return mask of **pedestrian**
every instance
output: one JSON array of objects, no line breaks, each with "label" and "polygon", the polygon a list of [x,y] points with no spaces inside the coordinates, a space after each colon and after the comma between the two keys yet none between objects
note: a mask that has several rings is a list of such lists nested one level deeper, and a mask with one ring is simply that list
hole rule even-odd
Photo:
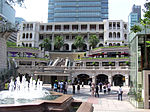
[{"label": "pedestrian", "polygon": [[77,92],[80,93],[80,84],[78,82],[77,87]]},{"label": "pedestrian", "polygon": [[57,92],[57,85],[58,84],[54,83],[54,91]]},{"label": "pedestrian", "polygon": [[99,84],[100,92],[102,92],[102,85],[103,85],[101,81]]},{"label": "pedestrian", "polygon": [[65,94],[67,94],[68,84],[66,81],[65,86]]},{"label": "pedestrian", "polygon": [[91,96],[94,96],[95,85],[96,84],[92,83],[91,90]]},{"label": "pedestrian", "polygon": [[98,96],[99,98],[99,89],[98,85],[96,85],[95,90],[95,97]]},{"label": "pedestrian", "polygon": [[82,82],[82,87],[84,87],[84,82]]},{"label": "pedestrian", "polygon": [[90,89],[90,93],[91,91],[91,80],[89,83]]},{"label": "pedestrian", "polygon": [[58,88],[57,86],[59,92],[60,92],[60,88],[61,82],[59,80],[58,84]]},{"label": "pedestrian", "polygon": [[122,97],[123,91],[120,85],[118,92],[118,100],[121,100],[122,102]]},{"label": "pedestrian", "polygon": [[103,86],[104,94],[106,94],[106,85]]},{"label": "pedestrian", "polygon": [[108,95],[110,93],[111,89],[111,84],[109,82],[107,86],[108,91]]},{"label": "pedestrian", "polygon": [[74,83],[72,84],[73,90],[73,94],[75,94],[75,84]]},{"label": "pedestrian", "polygon": [[63,92],[63,81],[61,81],[60,84],[60,92]]}]

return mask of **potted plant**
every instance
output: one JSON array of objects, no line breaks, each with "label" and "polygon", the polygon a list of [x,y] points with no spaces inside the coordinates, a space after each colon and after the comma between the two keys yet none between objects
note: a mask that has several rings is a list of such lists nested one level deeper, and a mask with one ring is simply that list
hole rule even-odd
[{"label": "potted plant", "polygon": [[84,53],[84,57],[86,57],[86,53]]},{"label": "potted plant", "polygon": [[78,53],[78,59],[80,59],[80,55]]},{"label": "potted plant", "polygon": [[112,64],[112,62],[109,62],[109,66],[113,65]]},{"label": "potted plant", "polygon": [[92,65],[95,66],[95,62],[93,62]]}]

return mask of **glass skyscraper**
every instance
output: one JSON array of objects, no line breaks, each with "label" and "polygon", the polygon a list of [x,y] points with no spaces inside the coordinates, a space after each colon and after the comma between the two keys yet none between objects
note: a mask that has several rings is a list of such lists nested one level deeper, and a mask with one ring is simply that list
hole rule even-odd
[{"label": "glass skyscraper", "polygon": [[15,22],[15,11],[13,7],[5,0],[0,0],[0,14],[5,17],[8,21],[14,24]]},{"label": "glass skyscraper", "polygon": [[103,21],[104,19],[108,19],[108,0],[49,0],[48,7],[48,22],[94,22]]},{"label": "glass skyscraper", "polygon": [[129,15],[128,19],[129,25],[129,29],[130,31],[131,27],[135,25],[135,23],[136,23],[140,22],[141,16],[141,6],[137,5],[133,5],[132,10],[132,11]]}]

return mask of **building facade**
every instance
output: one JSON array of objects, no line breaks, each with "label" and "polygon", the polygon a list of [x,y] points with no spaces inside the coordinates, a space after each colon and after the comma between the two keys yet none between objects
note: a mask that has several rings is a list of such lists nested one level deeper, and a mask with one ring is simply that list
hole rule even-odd
[{"label": "building facade", "polygon": [[48,22],[97,22],[105,20],[103,19],[108,19],[108,0],[75,0],[49,0],[48,7]]},{"label": "building facade", "polygon": [[5,0],[0,0],[0,14],[2,14],[7,20],[7,21],[12,23],[15,24],[15,11],[13,7]]},{"label": "building facade", "polygon": [[100,40],[97,46],[95,47],[108,46],[113,46],[115,45],[120,46],[127,45],[128,43],[128,24],[125,22],[121,20],[105,20],[102,22],[79,22],[73,23],[75,22],[56,23],[45,23],[29,22],[25,22],[21,24],[21,28],[18,34],[17,43],[17,45],[22,46],[22,42],[26,47],[34,47],[39,48],[39,46],[43,41],[44,38],[48,38],[51,40],[51,44],[50,51],[57,51],[57,50],[54,45],[54,43],[55,37],[60,36],[64,37],[64,44],[60,51],[74,51],[78,49],[74,46],[75,37],[79,35],[83,37],[85,41],[85,43],[82,49],[82,51],[90,50],[91,47],[90,46],[88,42],[90,36],[92,35],[96,35],[99,39]]},{"label": "building facade", "polygon": [[128,17],[129,26],[129,30],[132,29],[130,28],[136,24],[134,23],[136,23],[140,22],[141,16],[141,6],[137,5],[134,4],[132,8],[132,10]]},{"label": "building facade", "polygon": [[130,88],[131,88],[129,93],[130,99],[130,101],[135,107],[149,109],[150,107],[150,99],[149,101],[150,95],[150,60],[149,56],[150,52],[150,47],[147,47],[147,43],[144,43],[149,40],[150,40],[150,30],[147,29],[146,35],[144,30],[135,34],[136,33],[132,33],[128,36],[130,36],[129,40],[130,48],[130,60],[131,64],[130,73]]},{"label": "building facade", "polygon": [[[21,28],[18,34],[17,46],[21,46],[30,47],[40,48],[39,46],[43,41],[44,38],[48,38],[51,40],[50,55],[54,55],[52,56],[56,58],[50,58],[49,64],[45,66],[41,69],[35,71],[34,74],[37,78],[41,78],[45,83],[54,83],[55,80],[71,80],[74,82],[80,81],[85,81],[85,84],[88,84],[88,81],[92,81],[96,83],[103,82],[103,83],[110,82],[111,84],[116,86],[121,85],[128,85],[129,80],[128,78],[129,70],[128,66],[129,60],[129,54],[127,44],[128,46],[128,24],[121,20],[105,20],[102,22],[80,22],[72,23],[74,22],[54,23],[46,23],[28,22],[24,22],[21,24]],[[79,35],[82,36],[85,41],[84,45],[82,49],[82,53],[73,52],[77,50],[74,45],[75,37]],[[91,48],[88,42],[90,35],[96,35],[100,41],[96,47],[101,47],[96,49],[91,49]],[[60,36],[64,37],[64,43],[63,47],[58,52],[54,52],[59,50],[54,47],[54,41],[56,36]],[[86,51],[86,56],[83,55]],[[74,59],[69,59],[72,57]]]}]

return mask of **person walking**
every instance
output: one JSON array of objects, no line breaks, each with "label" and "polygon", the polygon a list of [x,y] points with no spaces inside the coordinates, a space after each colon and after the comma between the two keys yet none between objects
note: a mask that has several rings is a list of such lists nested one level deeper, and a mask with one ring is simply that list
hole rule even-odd
[{"label": "person walking", "polygon": [[103,85],[101,81],[99,84],[100,92],[102,92],[102,85]]},{"label": "person walking", "polygon": [[77,92],[80,93],[80,84],[78,82],[77,87]]},{"label": "person walking", "polygon": [[91,96],[94,96],[95,85],[96,84],[92,83],[91,90]]},{"label": "person walking", "polygon": [[108,92],[108,94],[110,94],[111,88],[111,84],[109,82],[107,86]]},{"label": "person walking", "polygon": [[103,87],[104,93],[105,95],[106,93],[106,83]]},{"label": "person walking", "polygon": [[96,85],[95,90],[95,97],[98,96],[99,98],[99,89],[98,85]]},{"label": "person walking", "polygon": [[54,91],[57,92],[57,85],[58,84],[54,83]]},{"label": "person walking", "polygon": [[74,83],[72,84],[73,90],[73,94],[75,94],[75,84]]},{"label": "person walking", "polygon": [[118,100],[121,100],[122,102],[122,97],[123,91],[120,85],[118,92]]},{"label": "person walking", "polygon": [[84,87],[84,82],[82,80],[82,87]]},{"label": "person walking", "polygon": [[89,81],[90,91],[91,93],[91,84],[92,86],[91,82],[92,81]]}]

